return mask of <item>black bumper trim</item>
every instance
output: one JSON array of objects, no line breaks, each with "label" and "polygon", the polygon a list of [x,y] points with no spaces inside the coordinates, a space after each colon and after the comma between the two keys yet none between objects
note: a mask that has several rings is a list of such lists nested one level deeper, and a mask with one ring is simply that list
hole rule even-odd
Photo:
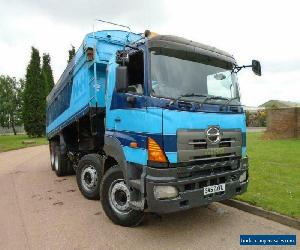
[{"label": "black bumper trim", "polygon": [[152,212],[160,214],[169,213],[180,211],[209,204],[210,203],[224,200],[229,199],[236,195],[244,193],[247,189],[248,181],[240,184],[239,181],[234,181],[236,182],[226,183],[226,189],[224,193],[217,193],[205,196],[204,195],[203,188],[195,190],[190,191],[180,192],[178,198],[167,200],[157,200],[151,191],[157,183],[150,183],[150,182],[146,184],[146,189],[149,190],[147,197],[147,212]]},{"label": "black bumper trim", "polygon": [[[239,166],[232,170],[210,175],[196,177],[192,175],[185,178],[178,178],[178,174],[182,173],[183,169],[175,168],[160,169],[149,167],[149,165],[146,169],[145,182],[145,186],[147,207],[146,211],[161,214],[174,212],[184,210],[195,207],[206,205],[212,202],[229,199],[236,195],[246,192],[248,184],[248,179],[242,183],[239,182],[239,177],[244,171],[248,171],[248,161],[246,157],[239,162]],[[158,185],[168,185],[176,187],[179,191],[179,195],[176,199],[159,200],[154,197],[153,188]],[[205,197],[203,188],[206,186],[220,184],[225,182],[225,192],[212,194]],[[192,167],[187,167],[186,172],[189,173]]]}]

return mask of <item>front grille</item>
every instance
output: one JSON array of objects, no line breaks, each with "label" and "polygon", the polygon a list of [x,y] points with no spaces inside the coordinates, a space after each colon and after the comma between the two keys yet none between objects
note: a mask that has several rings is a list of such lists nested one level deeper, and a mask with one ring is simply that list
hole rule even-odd
[{"label": "front grille", "polygon": [[238,169],[240,164],[240,160],[238,159],[233,159],[231,160],[210,161],[198,165],[194,165],[189,167],[181,167],[177,169],[177,175],[178,179],[193,177],[193,178],[202,177],[207,177],[212,176],[217,174],[228,173],[231,171]]},{"label": "front grille", "polygon": [[240,160],[238,159],[233,159],[231,160],[227,160],[215,161],[217,160],[212,161],[187,167],[181,167],[177,169],[177,178],[180,179],[192,177],[194,178],[203,177],[208,177],[213,176],[219,174],[224,174],[229,173],[234,170],[238,169],[240,165]]},{"label": "front grille", "polygon": [[178,188],[180,192],[190,191],[202,189],[207,186],[216,185],[224,183],[229,183],[235,181],[237,181],[241,173],[240,167],[240,159],[233,159],[235,160],[224,161],[222,162],[208,163],[201,165],[197,165],[185,167],[181,167],[177,169],[177,174],[178,182],[189,180],[188,183],[184,184],[178,185]]},{"label": "front grille", "polygon": [[231,175],[227,177],[223,177],[215,178],[198,182],[191,183],[183,185],[178,187],[181,192],[190,191],[201,189],[202,189],[205,187],[213,185],[216,185],[229,182],[232,181]]},{"label": "front grille", "polygon": [[206,134],[205,130],[177,130],[177,138],[178,160],[180,162],[186,162],[198,160],[214,159],[221,158],[228,158],[241,156],[242,146],[242,135],[241,130],[220,130],[221,134],[221,140],[217,143],[212,143],[206,138]]}]

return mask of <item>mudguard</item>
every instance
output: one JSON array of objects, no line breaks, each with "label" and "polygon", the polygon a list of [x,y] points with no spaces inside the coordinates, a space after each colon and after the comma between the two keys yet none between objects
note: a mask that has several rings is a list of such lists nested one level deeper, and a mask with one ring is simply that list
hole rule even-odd
[{"label": "mudguard", "polygon": [[112,136],[105,135],[104,142],[104,151],[108,157],[109,156],[110,156],[115,159],[118,163],[118,164],[122,169],[125,178],[127,181],[127,173],[126,168],[127,170],[127,164],[124,152],[121,144],[119,140]]}]

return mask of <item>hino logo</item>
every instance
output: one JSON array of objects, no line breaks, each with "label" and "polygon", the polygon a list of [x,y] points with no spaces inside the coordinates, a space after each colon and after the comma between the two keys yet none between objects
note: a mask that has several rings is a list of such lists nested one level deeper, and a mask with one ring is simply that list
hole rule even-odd
[{"label": "hino logo", "polygon": [[209,128],[208,128],[206,132],[206,137],[209,142],[215,144],[220,142],[221,138],[221,133],[219,128],[214,126]]}]

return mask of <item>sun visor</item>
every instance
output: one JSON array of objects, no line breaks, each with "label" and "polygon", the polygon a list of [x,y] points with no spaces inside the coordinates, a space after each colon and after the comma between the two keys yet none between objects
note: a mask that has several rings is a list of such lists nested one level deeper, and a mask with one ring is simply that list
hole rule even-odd
[{"label": "sun visor", "polygon": [[202,44],[187,40],[182,38],[178,38],[173,36],[156,36],[156,37],[149,39],[149,47],[151,51],[155,51],[155,54],[161,54],[178,58],[197,62],[212,65],[223,68],[231,69],[236,62],[234,58],[229,54],[221,50]]}]

